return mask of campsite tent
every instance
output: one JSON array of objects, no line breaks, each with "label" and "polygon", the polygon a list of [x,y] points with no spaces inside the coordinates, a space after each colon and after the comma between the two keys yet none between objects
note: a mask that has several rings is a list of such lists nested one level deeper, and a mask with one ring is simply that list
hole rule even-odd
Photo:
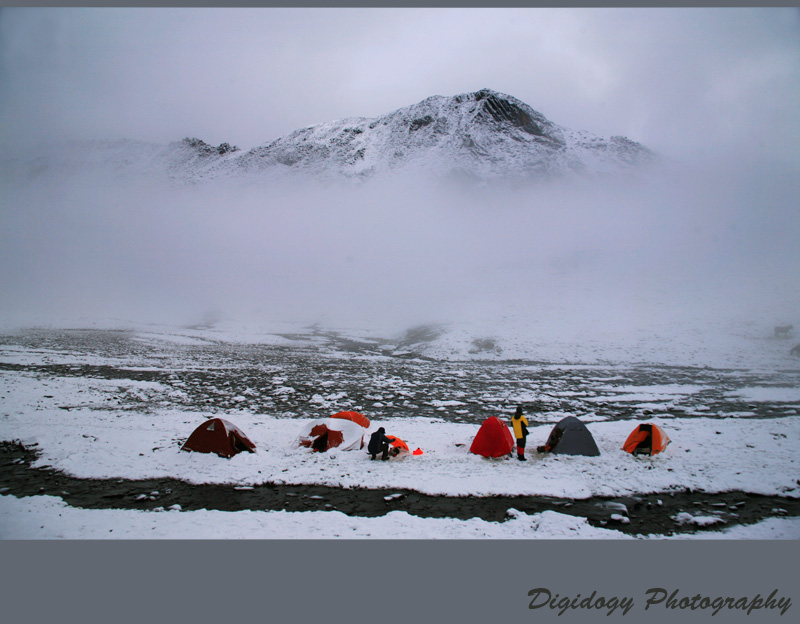
[{"label": "campsite tent", "polygon": [[399,455],[402,452],[408,453],[410,450],[406,442],[399,438],[395,436],[390,435],[386,435],[386,437],[390,442],[390,453],[395,456]]},{"label": "campsite tent", "polygon": [[390,435],[386,435],[386,438],[390,440],[390,446],[391,446],[400,450],[409,451],[409,448],[406,442],[399,438],[395,436]]},{"label": "campsite tent", "polygon": [[601,454],[591,434],[584,424],[577,418],[569,416],[558,422],[552,430],[544,447],[539,447],[539,450],[549,451],[558,454],[597,456]]},{"label": "campsite tent", "polygon": [[337,447],[342,450],[356,450],[364,447],[364,435],[366,431],[363,427],[349,420],[338,418],[325,419],[312,421],[302,429],[299,435],[297,445],[311,448],[315,451],[324,452],[332,448]]},{"label": "campsite tent", "polygon": [[349,411],[342,411],[344,412],[339,412],[331,416],[331,418],[337,418],[342,419],[349,420],[365,428],[369,428],[370,422],[368,418],[362,414],[357,412]]},{"label": "campsite tent", "polygon": [[626,440],[622,448],[625,451],[634,455],[644,454],[649,455],[654,455],[664,450],[671,440],[668,437],[661,427],[652,423],[642,423],[633,430]]},{"label": "campsite tent", "polygon": [[474,439],[470,448],[470,452],[487,457],[501,457],[510,454],[515,445],[515,442],[508,426],[503,421],[496,417],[488,417],[482,424]]},{"label": "campsite tent", "polygon": [[215,453],[219,456],[229,458],[242,451],[254,452],[256,447],[254,443],[237,427],[228,421],[220,418],[213,418],[203,423],[195,429],[180,449],[185,450],[206,453]]}]

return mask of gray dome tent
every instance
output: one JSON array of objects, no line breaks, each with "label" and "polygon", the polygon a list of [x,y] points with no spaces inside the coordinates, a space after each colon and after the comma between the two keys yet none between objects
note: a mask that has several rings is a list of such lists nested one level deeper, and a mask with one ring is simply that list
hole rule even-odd
[{"label": "gray dome tent", "polygon": [[544,447],[539,447],[538,450],[568,455],[575,455],[598,456],[600,452],[591,434],[585,425],[577,417],[569,416],[557,423],[551,432]]}]

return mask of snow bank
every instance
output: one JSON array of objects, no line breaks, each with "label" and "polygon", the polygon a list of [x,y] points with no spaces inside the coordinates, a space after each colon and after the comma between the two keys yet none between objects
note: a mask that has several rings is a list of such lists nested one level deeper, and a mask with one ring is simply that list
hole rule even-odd
[{"label": "snow bank", "polygon": [[[584,519],[549,511],[531,515],[518,512],[502,524],[482,520],[422,519],[400,511],[376,518],[353,518],[336,511],[324,512],[247,511],[229,512],[203,510],[190,512],[168,511],[89,510],[72,508],[59,499],[47,496],[18,499],[10,496],[0,496],[0,539],[348,539],[634,539],[618,531],[593,527]],[[800,518],[768,520],[753,526],[730,528],[716,534],[682,535],[670,539],[800,539]]]}]

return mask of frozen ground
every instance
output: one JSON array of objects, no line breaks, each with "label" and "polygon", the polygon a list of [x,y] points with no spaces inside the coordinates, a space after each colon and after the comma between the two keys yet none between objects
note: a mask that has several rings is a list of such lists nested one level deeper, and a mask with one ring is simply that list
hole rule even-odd
[{"label": "frozen ground", "polygon": [[[408,332],[393,340],[359,333],[287,326],[260,332],[217,327],[171,328],[152,326],[117,331],[44,329],[7,332],[0,341],[0,440],[18,440],[41,453],[31,468],[51,468],[76,478],[102,481],[170,478],[193,484],[222,484],[245,490],[262,484],[331,486],[340,489],[394,489],[443,496],[536,496],[562,499],[731,492],[781,497],[788,502],[800,499],[797,440],[800,429],[800,369],[790,358],[778,359],[787,341],[751,338],[760,366],[745,368],[728,365],[696,367],[622,361],[504,359],[468,354],[462,358],[434,358],[432,354],[457,337],[438,328],[414,344]],[[505,521],[420,517],[402,510],[368,518],[335,511],[191,510],[153,505],[136,510],[76,508],[53,496],[13,497],[13,484],[0,483],[0,534],[3,538],[192,537],[263,537],[630,538],[612,525],[595,526],[583,518],[553,511],[531,514],[510,508]],[[370,462],[363,452],[311,453],[293,443],[304,422],[345,409],[362,411],[377,425],[425,452],[386,462]],[[702,537],[800,539],[798,517],[776,504],[771,517],[755,524],[739,525],[731,505],[715,511],[687,509],[673,514],[674,527],[694,527]],[[530,422],[529,461],[487,460],[467,452],[481,421],[489,415],[508,416],[516,404],[524,405]],[[257,452],[228,459],[179,451],[180,445],[204,418],[219,415],[237,424],[257,444]],[[572,414],[586,422],[600,449],[600,457],[561,457],[531,453],[548,435],[555,421]],[[652,458],[634,458],[619,449],[630,431],[642,419],[660,424],[673,440],[665,453]],[[228,528],[223,536],[216,527],[222,516]]]}]

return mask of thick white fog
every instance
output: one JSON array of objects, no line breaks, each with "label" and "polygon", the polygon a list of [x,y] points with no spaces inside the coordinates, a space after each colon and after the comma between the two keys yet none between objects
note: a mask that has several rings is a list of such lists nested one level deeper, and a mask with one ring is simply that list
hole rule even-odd
[{"label": "thick white fog", "polygon": [[308,125],[349,117],[382,115],[434,95],[454,95],[488,87],[520,99],[558,125],[603,136],[624,135],[688,169],[661,180],[606,188],[443,189],[424,186],[417,180],[344,189],[220,184],[182,187],[158,181],[115,183],[102,176],[19,179],[7,174],[0,183],[0,320],[5,324],[139,322],[195,323],[214,318],[399,327],[424,322],[472,322],[492,329],[507,318],[545,320],[597,332],[683,322],[686,318],[738,319],[768,333],[775,324],[800,324],[797,196],[800,72],[797,58],[800,15],[794,8],[644,9],[115,9],[19,7],[0,12],[0,146],[8,159],[44,141],[126,139],[167,144],[187,136],[250,149]]},{"label": "thick white fog", "polygon": [[798,180],[787,172],[744,168],[722,172],[673,172],[658,179],[609,185],[453,188],[399,180],[356,187],[269,185],[240,186],[226,181],[190,186],[154,183],[114,182],[83,176],[4,187],[5,208],[0,215],[0,268],[2,317],[5,324],[149,322],[191,324],[214,318],[253,322],[296,321],[327,325],[400,330],[419,323],[478,323],[484,326],[501,325],[508,317],[553,320],[598,331],[699,317],[740,320],[765,326],[796,321],[800,313]]}]

